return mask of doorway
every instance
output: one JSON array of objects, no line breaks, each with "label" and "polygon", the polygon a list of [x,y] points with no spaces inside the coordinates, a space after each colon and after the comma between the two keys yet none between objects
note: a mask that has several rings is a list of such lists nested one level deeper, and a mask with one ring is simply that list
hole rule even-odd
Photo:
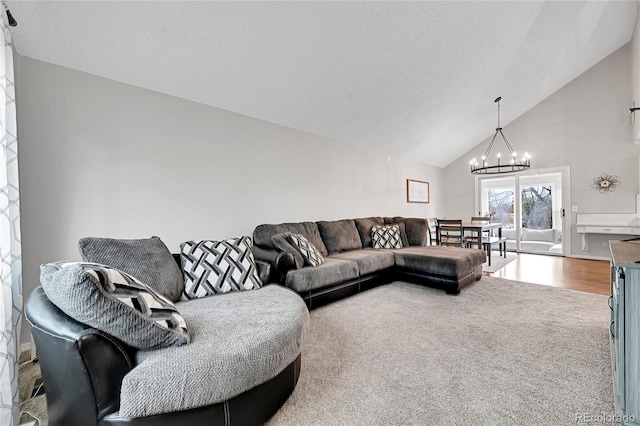
[{"label": "doorway", "polygon": [[565,228],[565,209],[568,179],[568,167],[564,168],[524,172],[519,174],[481,177],[476,177],[476,210],[480,216],[491,216],[493,221],[503,223],[502,235],[507,238],[507,250],[512,251],[551,255],[564,255],[567,246]]}]

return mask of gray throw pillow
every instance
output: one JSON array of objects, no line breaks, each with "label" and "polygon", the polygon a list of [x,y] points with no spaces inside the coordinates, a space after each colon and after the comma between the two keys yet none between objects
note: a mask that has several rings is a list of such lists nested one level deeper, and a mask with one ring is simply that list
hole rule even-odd
[{"label": "gray throw pillow", "polygon": [[252,241],[250,237],[244,236],[237,238],[233,238],[222,241],[203,240],[197,241],[188,241],[181,244],[180,258],[184,275],[185,286],[183,298],[187,300],[222,294],[234,291],[241,291],[257,289],[262,286],[258,273],[252,250]]},{"label": "gray throw pillow", "polygon": [[103,264],[125,272],[135,277],[139,280],[155,289],[173,302],[179,301],[184,288],[184,283],[181,270],[168,249],[159,237],[154,236],[148,239],[120,239],[89,237],[80,239],[78,245],[83,261]]},{"label": "gray throw pillow", "polygon": [[291,253],[293,256],[295,261],[296,269],[301,269],[304,265],[304,259],[300,252],[290,242],[290,232],[286,232],[284,233],[278,234],[271,237],[274,246],[279,250],[286,253]]},{"label": "gray throw pillow", "polygon": [[136,349],[153,349],[188,344],[190,339],[184,319],[173,303],[150,287],[128,274],[104,265],[75,262],[58,262],[42,265],[40,280],[45,293],[52,303],[75,320],[88,325],[115,337]]}]

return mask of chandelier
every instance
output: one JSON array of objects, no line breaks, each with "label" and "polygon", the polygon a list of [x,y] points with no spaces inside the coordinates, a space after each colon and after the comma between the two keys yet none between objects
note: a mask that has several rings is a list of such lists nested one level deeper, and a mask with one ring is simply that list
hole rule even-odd
[{"label": "chandelier", "polygon": [[[512,147],[503,133],[500,123],[500,105],[501,97],[497,97],[494,102],[497,103],[498,113],[498,122],[496,130],[487,149],[479,162],[475,158],[470,161],[471,174],[495,174],[510,173],[525,170],[530,168],[530,157],[527,152],[520,158],[518,158]],[[501,163],[501,153],[496,154],[497,163],[493,165],[489,165],[489,155],[498,134],[501,136],[509,152],[509,156],[506,161]]]}]

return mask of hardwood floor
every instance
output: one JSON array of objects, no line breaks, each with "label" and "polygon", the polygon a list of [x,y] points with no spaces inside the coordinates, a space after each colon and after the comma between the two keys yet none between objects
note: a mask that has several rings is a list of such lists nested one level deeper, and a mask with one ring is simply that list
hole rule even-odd
[{"label": "hardwood floor", "polygon": [[580,259],[565,257],[520,253],[517,259],[496,272],[492,273],[484,272],[484,275],[514,280],[560,287],[575,290],[606,295],[610,295],[610,273],[608,261]]}]

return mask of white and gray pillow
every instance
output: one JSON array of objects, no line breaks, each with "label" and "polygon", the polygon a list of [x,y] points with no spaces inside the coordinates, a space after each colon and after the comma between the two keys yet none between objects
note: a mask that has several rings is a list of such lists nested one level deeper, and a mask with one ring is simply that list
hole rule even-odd
[{"label": "white and gray pillow", "polygon": [[65,313],[77,321],[88,325],[115,337],[136,349],[153,349],[188,344],[191,339],[184,319],[170,300],[133,276],[108,266],[92,263],[70,262],[59,262],[41,265],[41,284],[49,300]]},{"label": "white and gray pillow", "polygon": [[317,248],[306,238],[300,234],[293,234],[288,235],[289,240],[294,247],[298,250],[304,259],[306,264],[310,266],[315,267],[319,266],[325,262],[325,259]]},{"label": "white and gray pillow", "polygon": [[132,275],[144,283],[155,289],[173,302],[179,301],[184,288],[184,284],[180,268],[169,250],[159,237],[155,236],[147,239],[120,239],[89,237],[80,239],[78,245],[83,261],[107,265]]},{"label": "white and gray pillow", "polygon": [[182,242],[180,255],[185,285],[183,298],[187,300],[227,293],[233,291],[243,291],[261,288],[262,284],[260,280],[252,251],[252,241],[250,237],[245,236],[221,241],[205,240]]},{"label": "white and gray pillow", "polygon": [[382,226],[375,225],[371,229],[373,249],[398,249],[403,247],[400,234],[400,227],[397,225],[386,225]]}]

